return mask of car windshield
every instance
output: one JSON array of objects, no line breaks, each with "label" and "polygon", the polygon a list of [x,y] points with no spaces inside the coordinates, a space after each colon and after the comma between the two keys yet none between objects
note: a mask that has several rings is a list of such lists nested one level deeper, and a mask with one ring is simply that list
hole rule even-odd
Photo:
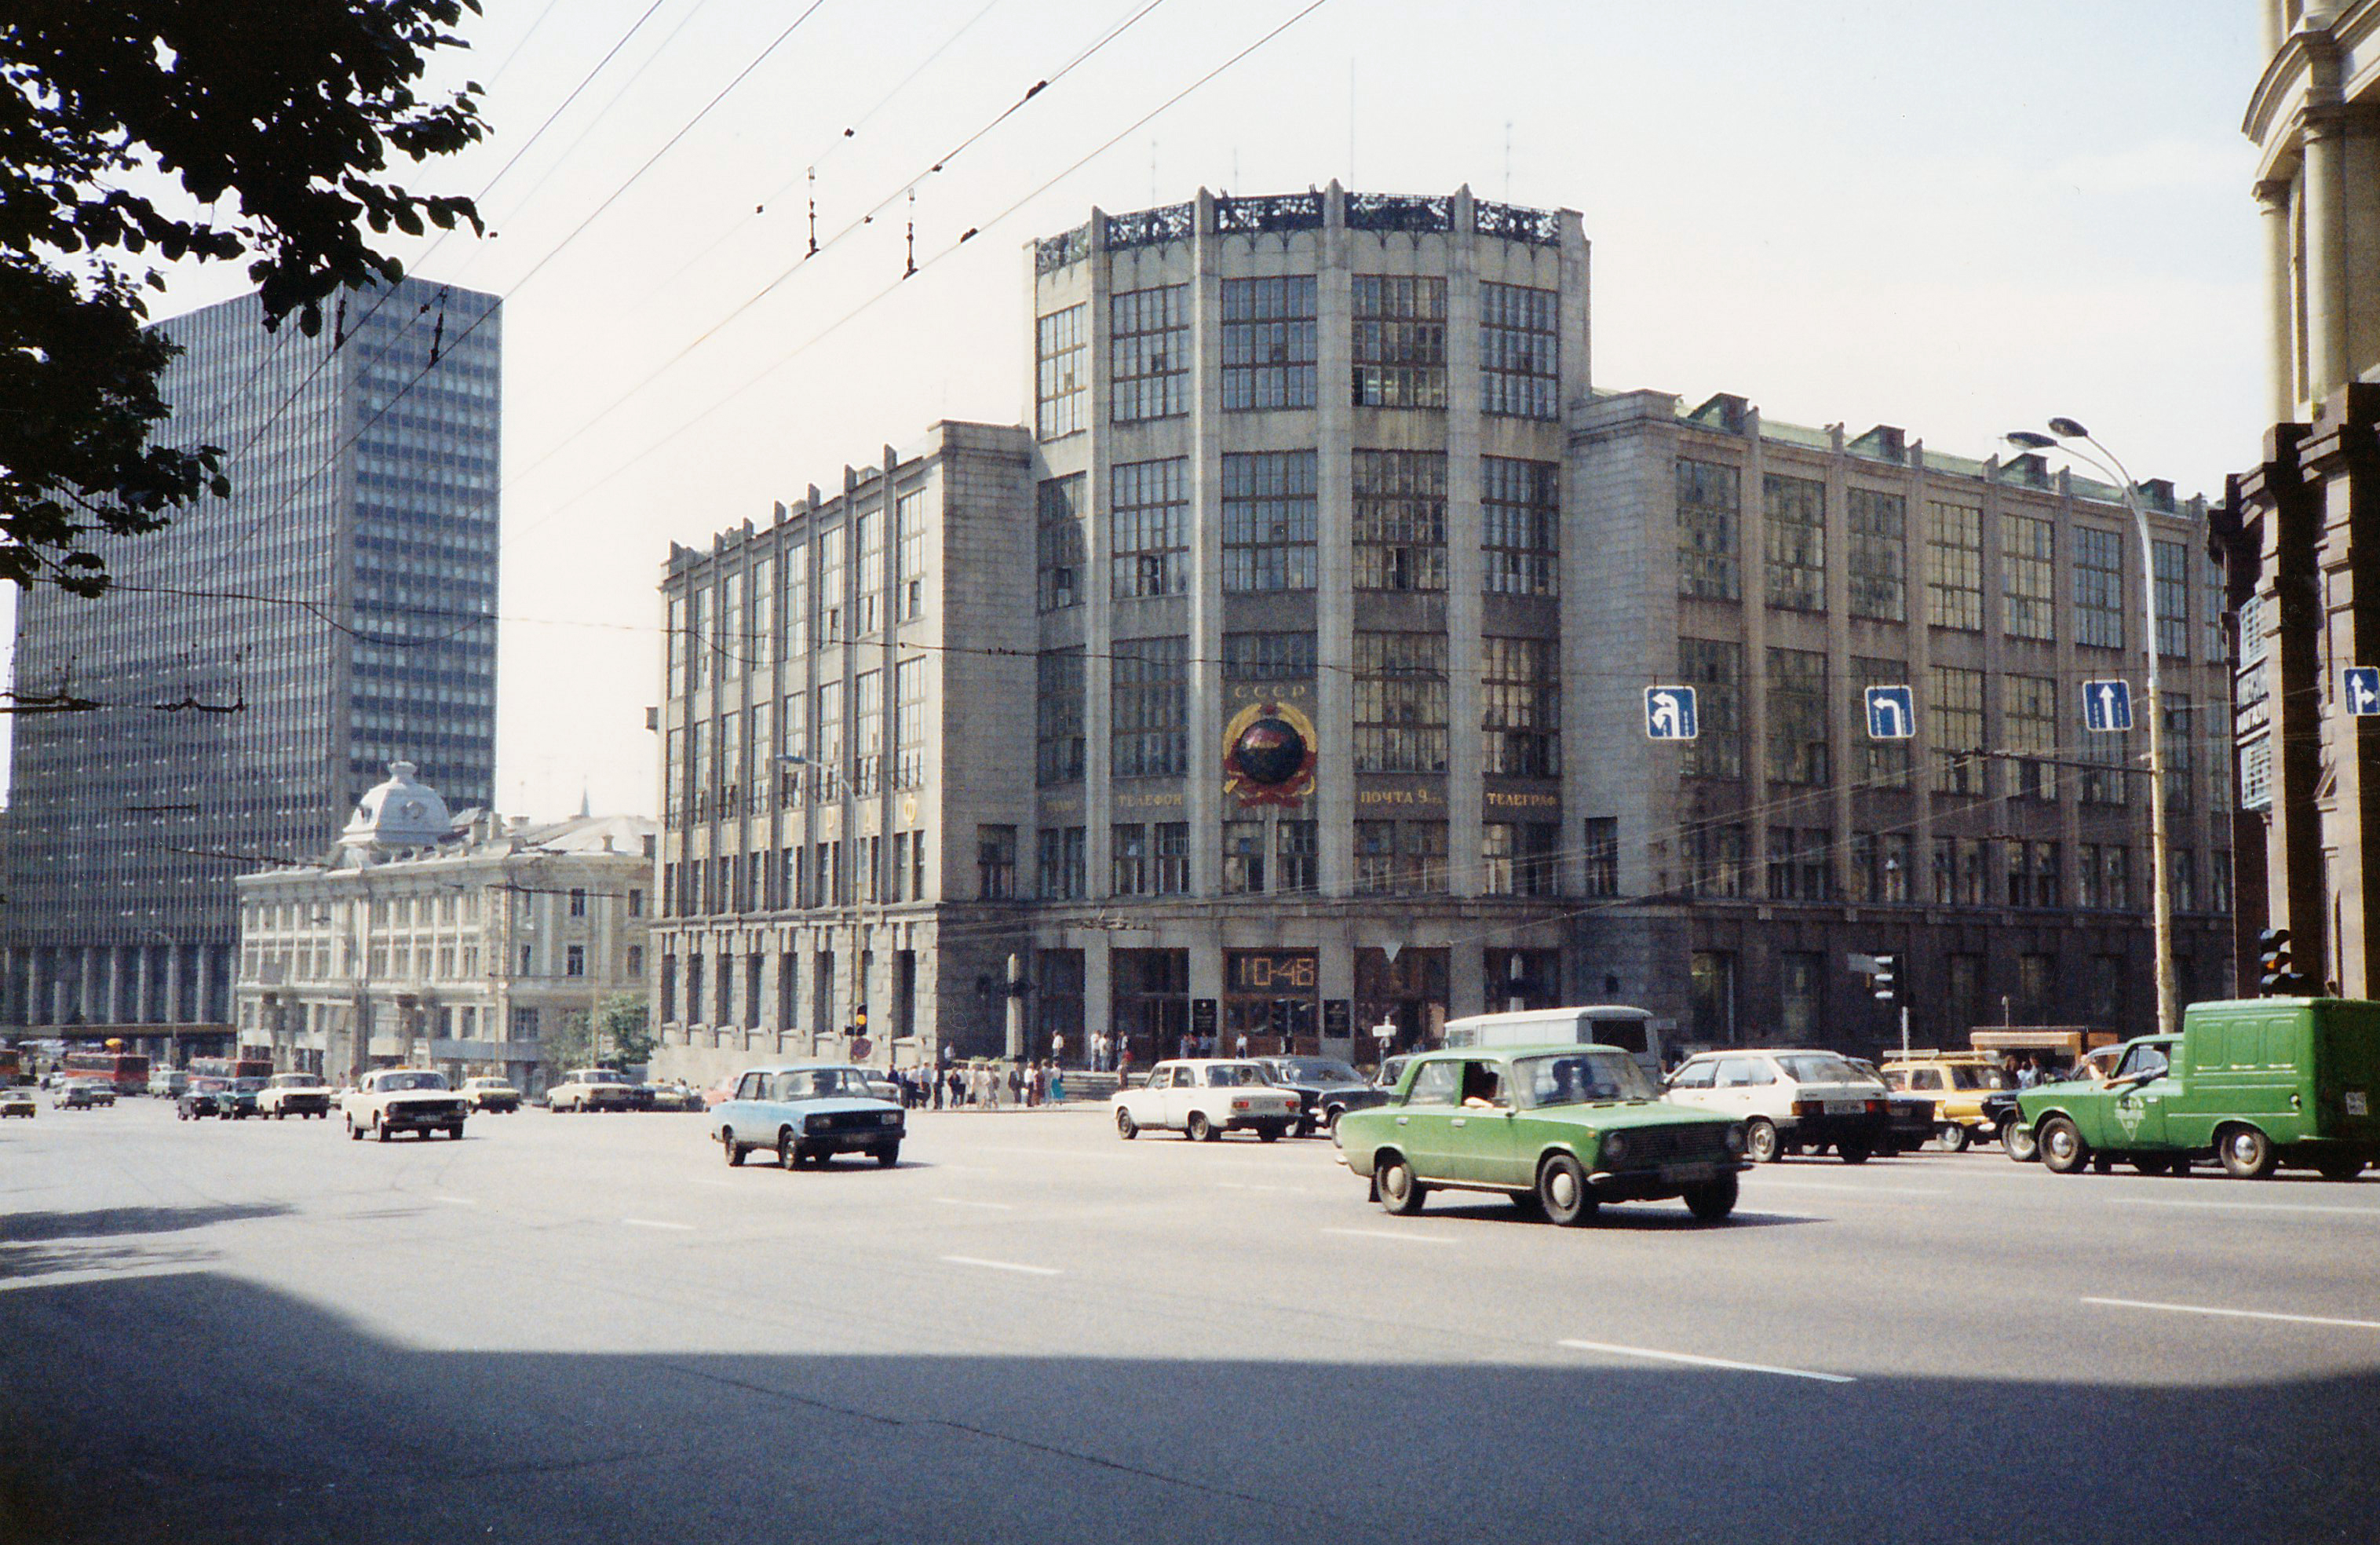
[{"label": "car windshield", "polygon": [[1205,1083],[1209,1087],[1248,1087],[1264,1086],[1269,1082],[1262,1068],[1253,1064],[1222,1064],[1210,1066],[1206,1070]]},{"label": "car windshield", "polygon": [[1787,1077],[1801,1084],[1862,1083],[1872,1081],[1844,1058],[1831,1053],[1780,1054],[1775,1061]]},{"label": "car windshield", "polygon": [[1953,1087],[1963,1089],[1996,1089],[2010,1087],[2006,1072],[1996,1066],[1956,1064],[1949,1069]]},{"label": "car windshield", "polygon": [[267,1079],[253,1077],[245,1077],[234,1081],[232,1088],[237,1092],[257,1092],[267,1087]]},{"label": "car windshield", "polygon": [[1618,1052],[1577,1052],[1517,1059],[1512,1066],[1524,1106],[1533,1108],[1625,1100],[1654,1100],[1657,1094],[1633,1057]]},{"label": "car windshield", "polygon": [[781,1101],[837,1098],[872,1098],[872,1093],[861,1073],[851,1069],[831,1068],[796,1071],[778,1075],[772,1098]]},{"label": "car windshield", "polygon": [[444,1091],[449,1087],[443,1075],[433,1070],[382,1074],[374,1086],[380,1092],[397,1092],[418,1090]]},{"label": "car windshield", "polygon": [[1278,1078],[1289,1082],[1320,1085],[1354,1085],[1363,1082],[1351,1064],[1336,1060],[1303,1058],[1285,1058],[1277,1060],[1269,1064]]},{"label": "car windshield", "polygon": [[581,1082],[591,1084],[614,1084],[623,1085],[627,1082],[624,1075],[613,1070],[604,1069],[585,1070],[579,1077]]}]

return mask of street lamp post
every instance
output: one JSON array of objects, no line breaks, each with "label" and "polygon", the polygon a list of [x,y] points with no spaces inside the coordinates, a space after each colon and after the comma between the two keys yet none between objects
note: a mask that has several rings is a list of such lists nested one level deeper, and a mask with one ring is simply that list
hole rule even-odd
[{"label": "street lamp post", "polygon": [[[2074,419],[2060,417],[2048,420],[2049,434],[2022,430],[2007,435],[2008,442],[2028,449],[2058,449],[2095,467],[2114,481],[2135,524],[2142,557],[2146,703],[2149,730],[2154,936],[2158,1033],[2170,1035],[2179,1028],[2178,993],[2173,963],[2169,851],[2154,543],[2146,513],[2139,502],[2132,481],[2119,458]],[[2078,450],[2071,441],[2090,445],[2099,456]]]}]

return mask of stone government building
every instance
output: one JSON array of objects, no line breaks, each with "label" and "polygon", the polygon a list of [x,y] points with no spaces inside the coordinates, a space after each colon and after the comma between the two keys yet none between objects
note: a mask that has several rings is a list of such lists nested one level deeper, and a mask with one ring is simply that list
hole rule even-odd
[{"label": "stone government building", "polygon": [[[1111,1030],[1145,1063],[1193,1034],[1373,1056],[1372,1026],[1406,1046],[1479,1009],[1603,1000],[1644,1004],[1689,1041],[1786,1039],[1872,1047],[1892,1030],[1844,953],[1902,953],[1924,1039],[2001,1016],[2133,1023],[2151,1011],[2144,737],[2081,733],[2080,683],[2138,673],[2143,573],[2118,491],[2011,463],[1940,456],[1888,425],[1860,435],[1767,422],[1742,398],[1596,393],[1589,384],[1588,249],[1578,216],[1472,199],[1354,194],[1331,188],[1275,198],[1220,197],[1110,217],[1031,245],[1032,425],[937,424],[924,440],[669,561],[658,1002],[667,1070],[712,1075],[757,1052],[844,1053],[864,1014],[871,1058],[1033,1050]],[[2153,482],[2156,593],[2176,735],[2176,877],[2184,991],[2226,991],[2229,785],[2218,709],[2227,678],[2202,505]],[[1643,687],[1675,680],[1701,689],[1703,736],[1684,749],[1645,740]],[[1915,687],[1916,740],[1870,744],[1855,705],[1865,684]],[[1025,1003],[1022,1047],[1004,1029],[1012,996]]]}]

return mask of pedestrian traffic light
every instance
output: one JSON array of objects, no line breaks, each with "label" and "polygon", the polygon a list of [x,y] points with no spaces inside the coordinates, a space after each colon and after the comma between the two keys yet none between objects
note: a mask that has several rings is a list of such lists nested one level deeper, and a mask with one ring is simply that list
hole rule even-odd
[{"label": "pedestrian traffic light", "polygon": [[2267,930],[2258,934],[2257,948],[2260,990],[2266,995],[2298,995],[2309,990],[2306,979],[2293,969],[2289,943],[2290,935],[2288,930]]},{"label": "pedestrian traffic light", "polygon": [[1894,998],[1896,990],[1897,956],[1890,955],[1878,955],[1874,957],[1875,967],[1872,984],[1876,999],[1881,1002],[1889,1002]]},{"label": "pedestrian traffic light", "polygon": [[1272,1035],[1284,1040],[1291,1034],[1292,999],[1274,999],[1269,1002],[1269,1026]]}]

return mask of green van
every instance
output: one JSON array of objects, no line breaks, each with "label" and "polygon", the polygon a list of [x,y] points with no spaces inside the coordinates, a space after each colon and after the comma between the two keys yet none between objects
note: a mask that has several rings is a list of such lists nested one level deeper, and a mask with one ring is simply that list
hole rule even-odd
[{"label": "green van", "polygon": [[2350,1179],[2380,1154],[2380,1124],[2371,1106],[2380,1082],[2380,1003],[2362,1000],[2272,998],[2190,1004],[2180,1036],[2146,1037],[2127,1043],[2107,1082],[2074,1081],[2044,1085],[2018,1094],[2021,1119],[2035,1138],[2044,1166],[2062,1174],[2125,1158],[2144,1174],[2170,1174],[2210,1153],[2235,1177],[2262,1178],[2282,1164],[2314,1169],[2327,1179]]}]

